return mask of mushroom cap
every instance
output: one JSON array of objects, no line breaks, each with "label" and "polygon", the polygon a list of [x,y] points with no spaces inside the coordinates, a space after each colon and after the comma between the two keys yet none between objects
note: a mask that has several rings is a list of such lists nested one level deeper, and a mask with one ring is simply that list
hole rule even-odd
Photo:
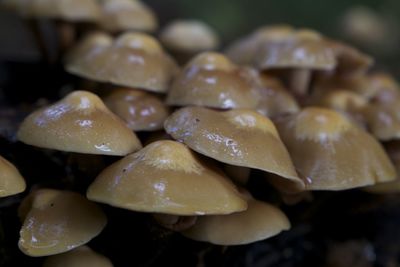
[{"label": "mushroom cap", "polygon": [[296,113],[300,110],[300,108],[296,100],[285,88],[281,82],[277,79],[271,76],[264,75],[260,75],[261,86],[259,90],[261,96],[257,107],[257,111],[261,114],[270,118],[277,117],[281,115]]},{"label": "mushroom cap", "polygon": [[207,50],[215,50],[219,45],[219,39],[216,33],[210,26],[203,22],[195,20],[175,20],[167,25],[162,31],[160,35],[160,39],[164,46],[169,49],[173,51],[193,52],[194,53]]},{"label": "mushroom cap", "polygon": [[167,104],[177,106],[195,105],[226,109],[233,108],[256,108],[259,98],[258,85],[258,74],[254,69],[239,67],[234,64],[227,58],[221,54],[214,52],[203,52],[191,60],[174,80],[167,98]]},{"label": "mushroom cap", "polygon": [[400,139],[400,99],[396,99],[396,101],[391,103],[372,103],[368,105],[364,111],[364,115],[366,119],[369,131],[377,138],[380,140],[386,141],[396,139]]},{"label": "mushroom cap", "polygon": [[163,123],[169,114],[169,110],[161,99],[149,93],[143,91],[126,88],[116,88],[104,99],[105,104],[110,108],[110,110],[124,120],[129,128],[135,131],[151,131],[163,129]]},{"label": "mushroom cap", "polygon": [[[99,43],[94,41],[91,49],[87,49],[85,54],[83,54],[79,57],[70,57],[66,65],[66,70],[71,73],[101,82],[109,82],[117,85],[124,86],[157,92],[166,92],[173,75],[177,72],[178,67],[172,58],[164,52],[158,41],[149,35],[141,33],[135,33],[129,32],[121,35],[115,39],[112,43],[106,42]],[[83,46],[81,43],[77,46]]]},{"label": "mushroom cap", "polygon": [[156,17],[152,10],[146,5],[142,2],[137,0],[102,0],[101,8],[102,14],[98,22],[99,26],[108,31],[115,32],[122,32],[132,30],[151,32],[155,31],[158,27],[158,22]]},{"label": "mushroom cap", "polygon": [[248,199],[248,210],[227,215],[199,216],[194,226],[182,232],[183,235],[191,239],[199,241],[204,241],[219,245],[238,245],[251,243],[271,237],[280,233],[281,231],[290,229],[291,226],[289,221],[285,214],[278,208],[270,204],[253,199]]},{"label": "mushroom cap", "polygon": [[32,193],[20,205],[26,209],[30,205],[30,209],[26,216],[20,232],[19,247],[22,252],[30,256],[44,256],[62,253],[71,250],[88,242],[100,233],[107,223],[107,219],[99,207],[82,196],[74,192],[48,189],[42,189]]},{"label": "mushroom cap", "polygon": [[182,215],[225,214],[244,210],[248,207],[246,201],[242,199],[232,182],[221,173],[202,162],[182,143],[168,141],[158,141],[150,144],[141,150],[124,158],[105,169],[88,188],[87,195],[89,199],[118,207],[136,211]]},{"label": "mushroom cap", "polygon": [[1,156],[0,157],[0,198],[8,196],[17,194],[23,192],[26,188],[26,184],[24,179],[14,165]]},{"label": "mushroom cap", "polygon": [[110,260],[106,257],[94,251],[86,246],[82,246],[68,252],[48,257],[43,263],[43,267],[114,267]]},{"label": "mushroom cap", "polygon": [[217,160],[228,164],[258,169],[268,172],[274,173],[302,184],[302,181],[298,178],[292,162],[288,153],[274,125],[269,119],[254,111],[241,109],[226,111],[214,111],[209,109],[198,107],[187,107],[179,110],[172,114],[165,122],[165,130],[175,139],[181,141],[197,152]]},{"label": "mushroom cap", "polygon": [[335,111],[323,108],[308,107],[304,109],[299,113],[276,121],[279,132],[292,158],[297,171],[306,184],[306,188],[313,190],[340,190],[374,184],[378,182],[390,181],[396,178],[395,169],[382,147],[373,137],[363,130],[355,126],[342,115]]},{"label": "mushroom cap", "polygon": [[44,148],[54,149],[64,151],[91,154],[116,155],[125,155],[133,152],[141,148],[141,143],[133,132],[126,126],[124,122],[115,115],[107,108],[99,97],[87,91],[76,91],[71,93],[61,100],[52,105],[38,110],[29,115],[22,123],[17,134],[19,140],[27,144]]}]

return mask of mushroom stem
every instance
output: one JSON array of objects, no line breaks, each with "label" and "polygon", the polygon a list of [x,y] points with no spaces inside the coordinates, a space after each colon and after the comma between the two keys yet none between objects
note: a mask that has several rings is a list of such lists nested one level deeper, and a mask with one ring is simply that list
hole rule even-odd
[{"label": "mushroom stem", "polygon": [[68,51],[70,47],[71,48],[74,43],[75,42],[77,33],[76,28],[73,24],[68,22],[63,21],[59,21],[56,23],[57,33],[58,33],[59,51],[62,55],[64,51]]},{"label": "mushroom stem", "polygon": [[226,173],[230,178],[240,185],[246,185],[250,177],[250,173],[251,169],[246,167],[237,166],[226,164],[224,167],[224,169]]},{"label": "mushroom stem", "polygon": [[299,97],[303,97],[307,95],[310,82],[312,73],[313,72],[309,69],[295,69],[291,71],[289,81],[289,86],[292,91],[295,95]]},{"label": "mushroom stem", "polygon": [[26,22],[27,26],[32,34],[33,37],[36,45],[39,50],[41,56],[44,60],[46,62],[50,63],[54,62],[54,59],[50,50],[51,50],[46,42],[46,37],[40,24],[41,24],[39,20],[37,19],[27,19]]},{"label": "mushroom stem", "polygon": [[194,225],[197,219],[197,216],[182,216],[166,214],[153,214],[153,218],[162,226],[168,229],[175,231],[182,231],[188,229]]}]

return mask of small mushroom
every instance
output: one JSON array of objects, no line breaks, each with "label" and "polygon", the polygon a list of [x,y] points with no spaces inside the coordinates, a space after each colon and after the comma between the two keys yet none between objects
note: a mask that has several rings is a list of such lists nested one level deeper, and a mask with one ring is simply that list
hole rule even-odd
[{"label": "small mushroom", "polygon": [[87,197],[91,200],[135,211],[176,215],[191,216],[210,214],[225,214],[245,210],[247,205],[233,184],[220,172],[203,162],[183,144],[173,141],[158,141],[148,145],[140,151],[125,157],[105,169],[88,188]]},{"label": "small mushroom", "polygon": [[101,0],[101,16],[98,22],[99,26],[104,29],[111,32],[123,32],[132,30],[148,32],[152,32],[156,30],[158,26],[158,22],[156,17],[152,10],[146,5],[142,2],[138,0]]},{"label": "small mushroom", "polygon": [[[129,32],[123,34],[118,37],[111,43],[108,41],[97,41],[93,42],[92,49],[77,49],[77,51],[87,51],[86,54],[82,54],[78,57],[70,57],[66,64],[66,70],[71,73],[80,76],[102,82],[109,82],[117,85],[157,92],[166,92],[173,75],[177,72],[178,68],[176,64],[171,57],[164,52],[157,40],[150,36],[142,33],[133,33]],[[88,43],[87,39],[77,46],[83,47]]]},{"label": "small mushroom", "polygon": [[257,169],[276,174],[292,181],[300,186],[304,186],[302,182],[297,175],[292,162],[288,153],[280,138],[278,133],[274,125],[269,119],[254,111],[241,109],[226,111],[214,111],[209,109],[198,107],[187,107],[179,110],[172,114],[165,122],[165,129],[173,138],[184,143],[197,152],[225,163],[233,165]]},{"label": "small mushroom", "polygon": [[307,107],[299,113],[276,121],[278,129],[283,141],[287,147],[299,175],[305,183],[307,188],[311,190],[340,190],[364,186],[395,179],[396,175],[394,167],[380,144],[370,135],[359,127],[355,126],[340,113],[325,108]]},{"label": "small mushroom", "polygon": [[82,196],[74,192],[48,189],[41,189],[32,193],[22,202],[21,207],[20,215],[25,216],[23,225],[20,232],[19,247],[21,251],[27,255],[34,257],[52,255],[69,251],[88,242],[100,233],[107,223],[107,219],[99,207]]},{"label": "small mushroom", "polygon": [[24,179],[14,165],[12,164],[7,160],[1,156],[0,157],[0,198],[9,196],[17,194],[23,192],[26,188],[26,184]]},{"label": "small mushroom", "polygon": [[223,55],[215,52],[205,52],[200,54],[191,60],[174,80],[166,100],[168,105],[179,106],[194,105],[225,109],[238,108],[256,108],[259,100],[258,83],[258,73],[254,70],[244,67],[240,67],[236,65]]},{"label": "small mushroom", "polygon": [[72,250],[68,252],[48,257],[43,263],[43,267],[114,267],[110,260],[106,257],[94,251],[86,246],[82,246]]},{"label": "small mushroom", "polygon": [[289,221],[285,214],[278,208],[270,204],[256,200],[248,196],[248,210],[227,215],[215,215],[198,217],[197,221],[194,226],[182,232],[185,237],[199,241],[203,241],[219,245],[240,245],[254,242],[274,236],[285,230],[289,230],[291,226]]},{"label": "small mushroom", "polygon": [[134,133],[126,126],[124,122],[111,112],[104,104],[99,97],[89,92],[83,91],[75,91],[54,104],[36,111],[29,115],[22,123],[17,134],[19,140],[27,144],[44,148],[54,149],[64,151],[91,154],[114,155],[125,155],[133,152],[141,148],[140,142]]},{"label": "small mushroom", "polygon": [[156,96],[150,94],[143,91],[126,88],[116,88],[108,96],[104,98],[105,103],[110,109],[114,113],[124,120],[129,128],[135,131],[153,131],[163,129],[163,124],[169,113],[168,109],[161,100],[161,99]]}]

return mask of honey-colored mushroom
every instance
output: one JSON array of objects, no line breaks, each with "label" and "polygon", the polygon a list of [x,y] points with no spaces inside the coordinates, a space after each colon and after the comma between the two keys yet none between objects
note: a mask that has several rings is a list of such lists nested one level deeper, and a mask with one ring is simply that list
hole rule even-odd
[{"label": "honey-colored mushroom", "polygon": [[132,154],[113,164],[104,170],[89,187],[87,193],[88,198],[95,201],[126,209],[138,211],[179,215],[228,214],[234,212],[245,210],[247,206],[246,201],[242,199],[235,187],[222,173],[200,161],[197,156],[184,145],[174,141],[158,141],[150,144],[138,152]]},{"label": "honey-colored mushroom", "polygon": [[256,108],[259,100],[258,83],[258,73],[254,70],[237,66],[227,58],[221,54],[214,52],[205,52],[200,54],[191,60],[174,80],[166,100],[168,105],[179,106],[194,105],[225,109],[236,108]]},{"label": "honey-colored mushroom", "polygon": [[306,184],[306,188],[313,190],[341,190],[394,180],[396,176],[394,167],[380,144],[370,135],[359,127],[355,126],[341,114],[332,110],[322,108],[308,107],[299,113],[276,121],[279,132],[290,154],[299,175]]},{"label": "honey-colored mushroom", "polygon": [[82,246],[72,250],[68,252],[48,257],[43,263],[43,267],[114,267],[110,260],[106,257],[94,251],[86,246]]},{"label": "honey-colored mushroom", "polygon": [[[141,33],[135,33],[129,32],[121,35],[115,39],[112,43],[106,42],[102,43],[94,42],[92,49],[88,49],[86,54],[83,54],[79,57],[70,57],[66,64],[66,70],[71,73],[101,82],[109,82],[117,85],[157,92],[166,92],[173,76],[177,72],[178,68],[173,59],[167,54],[163,50],[158,41],[149,35]],[[77,46],[83,46],[81,43]]]},{"label": "honey-colored mushroom", "polygon": [[165,122],[165,129],[173,138],[182,142],[189,146],[193,150],[222,162],[234,165],[258,169],[277,174],[303,186],[302,181],[298,178],[292,162],[288,153],[280,138],[278,133],[274,125],[269,119],[254,111],[241,109],[226,111],[214,111],[209,109],[198,107],[188,107],[179,110],[172,114]]},{"label": "honey-colored mushroom", "polygon": [[53,105],[46,107],[32,113],[22,122],[17,134],[19,140],[27,144],[40,147],[65,151],[92,154],[115,155],[125,155],[135,151],[141,148],[140,142],[134,133],[126,126],[124,122],[111,112],[104,104],[99,97],[89,92],[83,91],[75,91]]},{"label": "honey-colored mushroom", "polygon": [[1,156],[0,157],[0,198],[16,194],[23,192],[26,188],[26,184],[24,179],[14,165],[12,164],[7,160]]},{"label": "honey-colored mushroom", "polygon": [[364,112],[364,115],[366,119],[369,131],[376,137],[380,140],[387,141],[396,139],[400,139],[400,98],[394,99],[388,103],[372,103],[367,106]]},{"label": "honey-colored mushroom", "polygon": [[195,225],[182,233],[186,237],[199,241],[203,241],[219,245],[240,245],[254,242],[274,236],[285,230],[289,230],[291,226],[289,221],[285,214],[279,209],[270,204],[256,200],[248,196],[248,210],[227,215],[215,215],[198,217],[197,221]]},{"label": "honey-colored mushroom", "polygon": [[24,201],[20,206],[24,209],[19,213],[25,217],[23,225],[20,232],[19,247],[22,252],[30,256],[44,256],[62,253],[73,249],[86,243],[99,234],[106,225],[107,219],[99,207],[82,196],[73,192],[48,189],[41,189],[32,193]]},{"label": "honey-colored mushroom", "polygon": [[135,131],[151,131],[163,129],[163,124],[169,113],[168,109],[161,100],[161,99],[156,96],[150,94],[143,91],[126,88],[116,88],[108,96],[104,98],[105,103],[110,109],[114,113],[124,120],[129,128]]},{"label": "honey-colored mushroom", "polygon": [[146,5],[142,2],[138,0],[101,0],[101,16],[98,22],[99,26],[104,29],[108,31],[115,32],[123,32],[131,30],[150,32],[154,31],[158,26],[158,22],[156,17],[152,10]]}]

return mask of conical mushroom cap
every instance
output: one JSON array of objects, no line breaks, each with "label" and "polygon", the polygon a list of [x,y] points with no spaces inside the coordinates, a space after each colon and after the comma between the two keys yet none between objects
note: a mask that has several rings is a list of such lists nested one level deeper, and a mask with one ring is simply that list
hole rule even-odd
[{"label": "conical mushroom cap", "polygon": [[76,91],[71,93],[57,103],[34,112],[27,117],[23,122],[20,127],[17,135],[19,140],[27,144],[44,148],[54,149],[64,151],[91,154],[118,155],[125,155],[133,152],[141,148],[140,142],[134,133],[115,115],[106,107],[99,97],[89,92],[83,91]]},{"label": "conical mushroom cap", "polygon": [[302,183],[300,179],[298,178],[289,154],[282,142],[274,125],[269,119],[254,111],[248,110],[213,111],[209,109],[198,107],[188,107],[179,110],[172,114],[165,122],[165,130],[175,139],[183,142],[192,149],[207,156],[228,164],[258,169],[277,174],[283,177]]},{"label": "conical mushroom cap", "polygon": [[44,256],[62,253],[73,249],[88,242],[102,231],[106,224],[107,220],[100,208],[82,196],[73,192],[48,189],[42,189],[33,193],[25,200],[28,204],[23,202],[22,206],[25,210],[30,204],[30,211],[25,216],[24,222],[20,232],[19,247],[22,252],[30,256]]},{"label": "conical mushroom cap", "polygon": [[43,267],[113,267],[113,265],[109,259],[102,255],[95,252],[87,246],[82,246],[68,252],[48,257],[44,262]]},{"label": "conical mushroom cap", "polygon": [[16,194],[23,192],[26,188],[26,184],[24,179],[14,165],[1,156],[0,157],[0,197],[4,197]]},{"label": "conical mushroom cap", "polygon": [[281,231],[290,229],[290,222],[284,213],[279,209],[270,204],[253,199],[249,199],[248,202],[248,210],[227,215],[199,216],[194,226],[181,233],[187,237],[199,241],[204,241],[219,245],[238,245],[251,243],[271,237],[280,233]]},{"label": "conical mushroom cap", "polygon": [[225,109],[236,108],[255,108],[259,100],[259,96],[257,78],[257,72],[249,68],[238,67],[227,58],[221,54],[214,52],[203,52],[191,60],[174,80],[166,100],[168,105],[179,106],[194,105]]},{"label": "conical mushroom cap", "polygon": [[341,114],[329,109],[309,107],[299,113],[277,121],[277,126],[283,141],[287,147],[297,171],[306,184],[306,188],[313,190],[340,190],[374,184],[378,182],[390,181],[395,179],[396,175],[394,167],[382,147],[373,137],[363,130],[353,125]]},{"label": "conical mushroom cap", "polygon": [[183,144],[173,141],[159,141],[150,144],[138,152],[128,156],[106,168],[96,179],[88,189],[87,194],[89,199],[118,207],[137,211],[183,215],[226,214],[243,210],[247,207],[246,201],[241,198],[234,185],[221,173],[214,170],[203,163]]}]

